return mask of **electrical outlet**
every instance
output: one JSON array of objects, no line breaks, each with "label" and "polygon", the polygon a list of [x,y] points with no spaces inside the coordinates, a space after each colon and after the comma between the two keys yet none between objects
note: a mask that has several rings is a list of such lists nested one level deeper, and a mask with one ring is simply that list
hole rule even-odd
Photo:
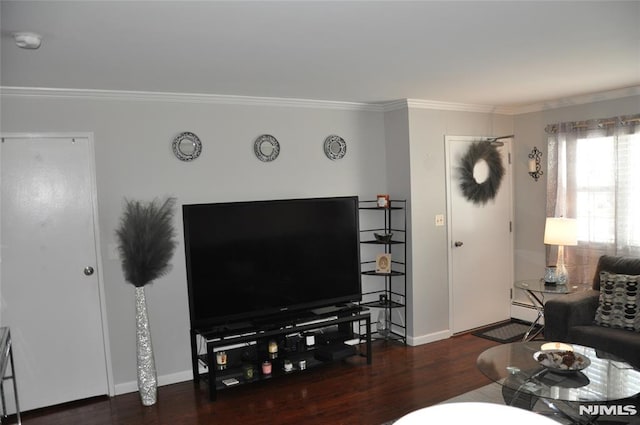
[{"label": "electrical outlet", "polygon": [[435,216],[435,226],[444,226],[445,224],[445,219],[443,214],[439,214]]}]

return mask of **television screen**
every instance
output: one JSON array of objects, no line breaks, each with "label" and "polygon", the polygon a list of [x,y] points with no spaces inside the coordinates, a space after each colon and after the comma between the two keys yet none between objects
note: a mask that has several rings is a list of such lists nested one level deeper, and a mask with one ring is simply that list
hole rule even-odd
[{"label": "television screen", "polygon": [[279,312],[306,309],[361,300],[358,197],[342,197],[183,205],[184,232],[191,322],[192,328],[223,324],[271,315]]}]

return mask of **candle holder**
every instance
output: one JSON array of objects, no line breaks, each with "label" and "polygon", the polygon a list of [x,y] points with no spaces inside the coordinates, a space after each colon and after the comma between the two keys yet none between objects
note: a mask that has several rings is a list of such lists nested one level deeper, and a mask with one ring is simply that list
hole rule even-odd
[{"label": "candle holder", "polygon": [[269,358],[272,359],[276,359],[278,356],[278,345],[276,341],[275,340],[271,340],[268,344],[268,350]]},{"label": "candle holder", "polygon": [[541,168],[540,160],[543,153],[534,146],[533,150],[528,155],[529,160],[528,163],[528,171],[530,176],[537,182],[540,176],[544,174]]},{"label": "candle holder", "polygon": [[269,361],[264,361],[262,364],[262,371],[263,375],[271,375],[272,371],[272,363]]},{"label": "candle holder", "polygon": [[218,351],[216,354],[216,365],[218,370],[223,370],[227,368],[227,355],[225,351]]}]

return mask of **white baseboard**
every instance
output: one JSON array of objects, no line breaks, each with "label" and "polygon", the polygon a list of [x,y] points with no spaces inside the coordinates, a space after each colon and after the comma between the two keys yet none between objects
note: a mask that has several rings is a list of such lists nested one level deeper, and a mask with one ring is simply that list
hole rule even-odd
[{"label": "white baseboard", "polygon": [[421,345],[449,338],[453,335],[449,330],[444,330],[437,332],[433,333],[416,337],[407,337],[407,345],[414,346]]},{"label": "white baseboard", "polygon": [[[186,370],[188,371],[184,371],[171,374],[158,376],[158,385],[159,387],[176,383],[193,380],[193,374],[191,370]],[[129,382],[121,383],[115,385],[115,395],[119,395],[138,391],[137,381],[131,381]]]}]

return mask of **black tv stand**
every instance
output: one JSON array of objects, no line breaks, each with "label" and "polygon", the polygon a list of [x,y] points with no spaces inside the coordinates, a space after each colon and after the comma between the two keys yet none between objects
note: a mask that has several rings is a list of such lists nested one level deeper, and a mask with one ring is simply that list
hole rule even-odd
[{"label": "black tv stand", "polygon": [[285,312],[270,316],[260,318],[252,320],[252,326],[258,330],[267,330],[276,329],[288,325],[291,321],[312,320],[315,316],[309,311],[296,311],[292,312]]},{"label": "black tv stand", "polygon": [[344,304],[318,308],[310,310],[315,316],[320,316],[328,314],[336,314],[340,312],[344,312],[353,309],[358,309],[360,306],[353,304]]},{"label": "black tv stand", "polygon": [[[198,385],[201,380],[207,382],[210,400],[216,400],[218,390],[257,382],[288,374],[301,372],[342,358],[346,355],[356,354],[366,358],[367,364],[372,363],[371,346],[371,322],[369,309],[354,305],[346,305],[316,310],[299,311],[294,314],[280,315],[255,323],[230,324],[220,327],[201,329],[191,329],[192,366],[193,370],[194,384]],[[267,376],[261,372],[261,363],[269,358],[268,347],[269,341],[278,343],[278,357],[270,360],[272,364],[272,373]],[[296,337],[310,332],[318,333],[314,346],[310,347],[304,345],[304,339],[295,340]],[[216,364],[216,352],[224,350],[227,357],[227,363],[223,369]],[[204,340],[207,352],[201,354],[198,350],[198,339]],[[358,323],[357,329],[366,329],[366,333],[358,335],[354,333],[354,323]],[[284,360],[288,360],[294,365],[290,370],[284,371]],[[245,368],[253,368],[253,376],[249,378],[244,374]],[[355,345],[345,345],[345,341],[355,342]],[[325,354],[328,350],[332,354],[345,354],[334,356]],[[306,364],[305,368],[300,367],[301,362]]]},{"label": "black tv stand", "polygon": [[210,332],[219,333],[224,333],[229,332],[240,331],[251,327],[251,322],[236,322],[234,323],[227,323],[223,325],[220,325],[209,328]]}]

